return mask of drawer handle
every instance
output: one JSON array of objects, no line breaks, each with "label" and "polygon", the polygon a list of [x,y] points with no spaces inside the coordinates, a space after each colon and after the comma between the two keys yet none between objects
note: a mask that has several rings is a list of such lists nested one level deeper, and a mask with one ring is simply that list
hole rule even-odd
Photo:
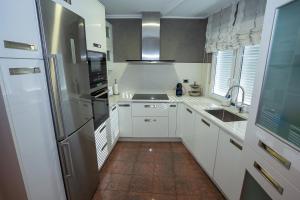
[{"label": "drawer handle", "polygon": [[261,141],[259,141],[258,144],[259,148],[260,147],[267,153],[275,159],[280,163],[287,169],[289,170],[291,166],[291,162],[289,161],[285,158],[279,154],[274,150]]},{"label": "drawer handle", "polygon": [[93,46],[97,48],[101,48],[101,44],[95,43],[93,43]]},{"label": "drawer handle", "polygon": [[254,164],[254,166],[261,175],[270,183],[271,183],[272,186],[282,195],[284,190],[283,188],[271,175],[264,169],[255,161]]},{"label": "drawer handle", "polygon": [[232,139],[230,139],[230,143],[232,144],[239,149],[241,150],[244,148],[242,146]]},{"label": "drawer handle", "polygon": [[101,134],[102,132],[106,127],[106,125],[102,127],[100,131]]},{"label": "drawer handle", "polygon": [[193,112],[189,109],[187,108],[186,110],[190,113],[192,114]]},{"label": "drawer handle", "polygon": [[176,105],[170,105],[170,107],[176,107]]},{"label": "drawer handle", "polygon": [[203,119],[200,120],[209,127],[210,127],[210,124]]},{"label": "drawer handle", "polygon": [[41,71],[39,67],[30,67],[32,68],[28,67],[30,68],[9,68],[9,71],[10,75],[18,75],[33,74],[40,73]]},{"label": "drawer handle", "polygon": [[151,119],[144,119],[145,122],[151,122]]},{"label": "drawer handle", "polygon": [[119,104],[119,107],[130,107],[130,104]]},{"label": "drawer handle", "polygon": [[145,108],[157,108],[159,106],[155,105],[144,105]]},{"label": "drawer handle", "polygon": [[19,42],[11,41],[4,40],[4,46],[5,48],[16,49],[22,50],[33,51],[37,51],[37,46],[33,44],[23,43]]},{"label": "drawer handle", "polygon": [[116,108],[116,106],[112,108],[112,110],[113,112]]},{"label": "drawer handle", "polygon": [[107,141],[101,149],[102,152],[108,144]]}]

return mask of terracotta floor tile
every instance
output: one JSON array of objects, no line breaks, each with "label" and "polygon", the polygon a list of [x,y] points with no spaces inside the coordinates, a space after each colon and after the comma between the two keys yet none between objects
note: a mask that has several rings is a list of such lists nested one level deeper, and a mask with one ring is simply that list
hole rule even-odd
[{"label": "terracotta floor tile", "polygon": [[141,151],[151,151],[156,153],[157,152],[170,152],[172,151],[171,146],[171,144],[167,142],[145,142],[141,144]]},{"label": "terracotta floor tile", "polygon": [[161,163],[159,164],[155,164],[154,169],[154,175],[157,176],[161,176],[174,177],[175,175],[174,170],[174,166],[171,164],[165,164]]},{"label": "terracotta floor tile", "polygon": [[195,196],[183,195],[177,195],[177,200],[211,200],[209,199],[203,199],[202,195]]},{"label": "terracotta floor tile", "polygon": [[176,195],[176,189],[175,178],[173,177],[162,177],[154,176],[153,181],[153,193],[164,194],[171,194]]},{"label": "terracotta floor tile", "polygon": [[173,156],[172,152],[157,152],[159,153],[155,153],[154,162],[157,164],[172,164],[173,162]]},{"label": "terracotta floor tile", "polygon": [[109,158],[109,160],[115,160],[122,161],[131,162],[135,162],[137,158],[138,152],[126,151],[119,151],[117,152],[112,152]]},{"label": "terracotta floor tile", "polygon": [[158,194],[153,194],[152,199],[153,200],[176,200],[176,195],[172,195]]},{"label": "terracotta floor tile", "polygon": [[133,174],[134,164],[133,162],[121,161],[116,160],[114,161],[110,161],[112,164],[110,169],[108,169],[109,174],[110,173],[119,174]]},{"label": "terracotta floor tile", "polygon": [[134,166],[133,174],[136,175],[142,175],[149,176],[153,176],[154,172],[154,164],[152,163],[136,162]]},{"label": "terracotta floor tile", "polygon": [[138,193],[130,192],[128,195],[127,200],[153,200],[152,197],[153,195],[150,193]]},{"label": "terracotta floor tile", "polygon": [[111,174],[107,173],[103,174],[100,173],[99,178],[99,183],[98,190],[105,190],[107,186],[111,179]]},{"label": "terracotta floor tile", "polygon": [[106,187],[106,190],[112,190],[125,191],[129,191],[130,184],[131,182],[132,176],[128,175],[115,174],[111,174],[111,178]]},{"label": "terracotta floor tile", "polygon": [[192,181],[191,178],[180,177],[176,177],[176,191],[177,195],[201,195],[202,191],[202,188],[197,185],[193,185],[196,183]]},{"label": "terracotta floor tile", "polygon": [[130,188],[130,192],[145,193],[152,193],[153,187],[153,176],[133,176],[131,182]]},{"label": "terracotta floor tile", "polygon": [[146,152],[140,152],[137,157],[137,162],[141,162],[152,163],[154,162],[155,154],[154,152],[144,151]]},{"label": "terracotta floor tile", "polygon": [[195,178],[203,178],[205,175],[203,171],[201,170],[200,170],[199,166],[195,165],[185,164],[177,164],[179,165],[174,165],[174,172],[177,177],[179,176],[184,177],[190,178],[188,177]]}]

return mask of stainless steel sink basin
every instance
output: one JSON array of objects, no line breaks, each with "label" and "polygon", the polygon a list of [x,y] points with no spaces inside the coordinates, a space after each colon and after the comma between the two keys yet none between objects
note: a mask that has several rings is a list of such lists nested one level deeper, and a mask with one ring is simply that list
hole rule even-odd
[{"label": "stainless steel sink basin", "polygon": [[226,110],[222,109],[218,109],[216,110],[205,110],[205,111],[221,120],[224,122],[242,121],[245,121],[246,119],[239,117],[239,116],[232,113]]}]

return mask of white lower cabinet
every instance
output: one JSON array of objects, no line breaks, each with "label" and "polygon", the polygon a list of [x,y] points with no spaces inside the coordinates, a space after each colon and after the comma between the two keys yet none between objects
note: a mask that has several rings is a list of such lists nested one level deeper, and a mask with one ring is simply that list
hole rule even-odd
[{"label": "white lower cabinet", "polygon": [[215,164],[214,175],[214,179],[219,186],[227,197],[228,199],[233,200],[238,200],[240,196],[241,191],[243,182],[243,172],[241,164],[242,154],[242,145],[234,139],[230,137],[227,133],[220,129],[219,138],[217,152]]},{"label": "white lower cabinet", "polygon": [[99,169],[102,167],[108,155],[109,150],[108,149],[107,131],[107,127],[108,128],[106,123],[105,121],[95,132],[95,138],[97,154],[98,168]]},{"label": "white lower cabinet", "polygon": [[132,117],[131,104],[130,102],[126,102],[124,103],[120,103],[118,104],[119,110],[119,123],[120,137],[131,137],[133,136],[132,127]]},{"label": "white lower cabinet", "polygon": [[176,136],[177,128],[177,105],[176,103],[174,104],[170,104],[169,107],[169,131],[168,136],[171,137],[178,137]]},{"label": "white lower cabinet", "polygon": [[215,125],[206,119],[201,116],[200,114],[196,114],[195,125],[195,135],[192,139],[193,142],[194,140],[194,147],[192,151],[192,152],[197,160],[208,174],[211,178],[213,176],[213,172],[214,168],[216,154],[217,148],[219,131],[219,127]]},{"label": "white lower cabinet", "polygon": [[154,138],[161,137],[168,137],[168,117],[134,117],[133,120],[133,137],[150,137]]},{"label": "white lower cabinet", "polygon": [[194,141],[194,136],[195,128],[194,130],[195,118],[195,113],[192,109],[185,105],[184,104],[181,108],[181,131],[182,139],[187,148],[192,152],[193,152],[195,142]]}]

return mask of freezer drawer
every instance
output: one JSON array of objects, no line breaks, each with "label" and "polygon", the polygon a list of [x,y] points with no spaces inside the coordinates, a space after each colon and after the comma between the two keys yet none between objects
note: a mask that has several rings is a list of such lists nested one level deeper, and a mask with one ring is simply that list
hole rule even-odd
[{"label": "freezer drawer", "polygon": [[94,193],[97,188],[98,182],[98,174],[97,161],[95,141],[93,119],[86,123],[86,124],[73,134],[66,139],[59,143],[61,159],[64,177],[68,198],[72,200],[88,200],[92,199]]}]

